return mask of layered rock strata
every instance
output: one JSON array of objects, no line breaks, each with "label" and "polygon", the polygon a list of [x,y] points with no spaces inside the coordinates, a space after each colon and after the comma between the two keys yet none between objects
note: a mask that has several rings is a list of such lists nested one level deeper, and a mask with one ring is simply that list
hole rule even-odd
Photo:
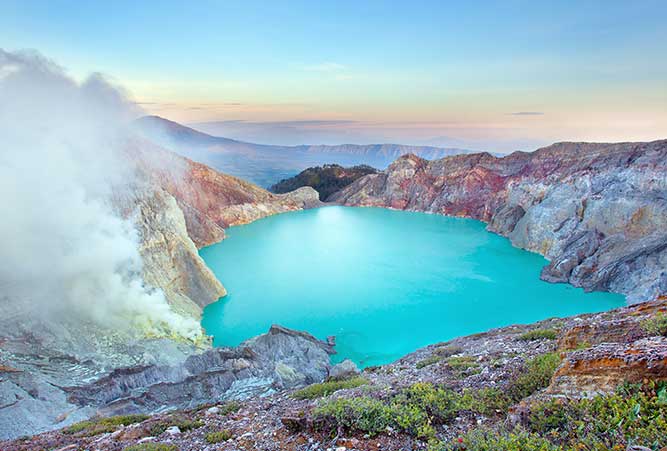
[{"label": "layered rock strata", "polygon": [[[42,342],[27,347],[19,341],[9,344],[0,354],[5,356],[11,349],[13,357],[13,367],[3,367],[0,371],[0,439],[7,439],[61,427],[93,416],[126,413],[146,413],[190,407],[220,399],[243,399],[251,396],[266,395],[282,390],[320,381],[327,376],[329,369],[329,355],[334,352],[330,344],[318,340],[307,333],[295,331],[274,325],[267,333],[249,340],[234,348],[216,348],[169,363],[152,363],[135,355],[135,362],[127,361],[131,366],[121,366],[100,377],[97,363],[91,360],[81,361],[70,355],[59,353],[42,346]],[[129,346],[125,355],[129,358],[138,351],[155,352],[160,347],[175,346],[168,340],[159,340],[151,344],[139,343]],[[34,369],[41,364],[44,370],[40,372]],[[29,352],[39,352],[39,357]]]}]

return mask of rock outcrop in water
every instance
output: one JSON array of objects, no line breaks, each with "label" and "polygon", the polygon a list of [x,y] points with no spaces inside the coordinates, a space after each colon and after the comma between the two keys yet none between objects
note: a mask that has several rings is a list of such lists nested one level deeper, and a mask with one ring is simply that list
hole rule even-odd
[{"label": "rock outcrop in water", "polygon": [[328,197],[362,177],[369,174],[374,174],[379,171],[372,167],[365,165],[361,165],[349,167],[345,167],[335,164],[327,164],[320,166],[307,168],[295,176],[280,181],[269,188],[273,193],[286,193],[305,186],[309,186],[315,189],[319,194],[321,200],[327,201]]},{"label": "rock outcrop in water", "polygon": [[667,140],[644,143],[595,144],[587,143],[560,143],[529,153],[519,152],[500,158],[485,153],[455,156],[429,162],[410,154],[400,158],[382,173],[366,176],[332,196],[330,200],[350,206],[377,206],[474,218],[487,222],[489,230],[508,237],[514,245],[543,255],[551,262],[542,270],[542,279],[552,282],[567,282],[588,290],[610,291],[625,294],[630,302],[652,299],[667,289]]}]

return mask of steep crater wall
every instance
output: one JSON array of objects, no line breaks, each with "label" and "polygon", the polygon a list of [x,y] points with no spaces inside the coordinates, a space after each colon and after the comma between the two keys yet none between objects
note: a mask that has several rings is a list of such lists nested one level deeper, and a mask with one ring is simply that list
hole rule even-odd
[{"label": "steep crater wall", "polygon": [[650,300],[667,290],[667,140],[646,143],[593,144],[589,143],[560,143],[529,153],[519,152],[500,158],[485,153],[455,156],[429,161],[410,155],[399,158],[382,173],[365,176],[332,196],[330,200],[348,206],[375,206],[474,218],[488,223],[489,230],[509,238],[515,246],[545,255],[550,263],[542,270],[542,279],[552,282],[566,282],[585,289],[617,292],[626,295],[630,303]]}]

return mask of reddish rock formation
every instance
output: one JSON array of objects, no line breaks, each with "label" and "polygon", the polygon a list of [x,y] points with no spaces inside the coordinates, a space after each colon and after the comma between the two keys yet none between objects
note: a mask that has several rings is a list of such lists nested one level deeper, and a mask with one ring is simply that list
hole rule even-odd
[{"label": "reddish rock formation", "polygon": [[619,315],[612,312],[599,314],[592,316],[585,321],[571,324],[561,335],[558,342],[558,350],[563,351],[569,351],[581,348],[585,348],[604,343],[630,343],[649,336],[642,326],[642,322],[661,313],[667,313],[667,297],[661,296],[654,301],[638,304],[618,311],[624,313]]},{"label": "reddish rock formation", "polygon": [[147,142],[138,142],[133,151],[133,156],[154,184],[158,185],[174,197],[184,212],[188,233],[198,248],[224,240],[224,229],[230,226],[244,224],[272,214],[312,207],[320,204],[317,193],[309,187],[282,195],[273,194],[255,185],[232,176],[220,173],[207,166],[177,155]]},{"label": "reddish rock formation", "polygon": [[546,393],[553,395],[564,395],[570,397],[589,396],[593,394],[613,391],[623,382],[637,383],[646,380],[667,380],[667,337],[651,337],[628,343],[603,343],[584,350],[577,351],[567,354],[562,365],[556,372]]}]

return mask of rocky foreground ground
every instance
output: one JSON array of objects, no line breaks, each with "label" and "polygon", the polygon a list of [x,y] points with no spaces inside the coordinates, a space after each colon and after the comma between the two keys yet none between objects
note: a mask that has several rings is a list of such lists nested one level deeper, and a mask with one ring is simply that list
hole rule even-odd
[{"label": "rocky foreground ground", "polygon": [[[353,365],[340,365],[330,370],[329,382],[313,384],[304,389],[280,391],[229,402],[224,394],[217,401],[192,408],[153,415],[130,415],[95,419],[26,439],[0,443],[2,451],[35,450],[125,450],[130,451],[249,450],[339,450],[492,449],[540,450],[575,449],[626,449],[639,446],[657,450],[667,446],[667,385],[667,297],[603,313],[542,321],[536,324],[511,326],[428,346],[388,365],[367,368],[358,375]],[[180,386],[185,395],[195,388]],[[301,349],[306,356],[314,348]]]}]

